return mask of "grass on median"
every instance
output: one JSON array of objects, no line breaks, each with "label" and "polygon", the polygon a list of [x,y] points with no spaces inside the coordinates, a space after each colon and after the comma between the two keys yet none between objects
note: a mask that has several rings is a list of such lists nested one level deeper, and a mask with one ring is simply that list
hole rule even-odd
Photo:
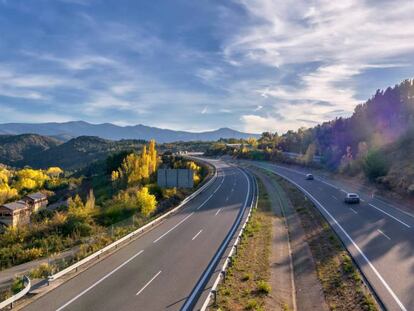
[{"label": "grass on median", "polygon": [[331,310],[357,310],[371,311],[378,310],[377,305],[371,293],[364,285],[361,274],[350,257],[348,253],[330,226],[309,199],[293,185],[280,177],[272,174],[271,176],[277,180],[287,194],[300,218],[306,235],[307,241],[311,249],[316,265],[318,277],[321,282],[326,300]]},{"label": "grass on median", "polygon": [[238,251],[234,258],[232,266],[228,269],[225,282],[220,284],[217,295],[217,304],[211,310],[227,310],[231,311],[244,310],[264,310],[265,298],[270,293],[271,288],[268,282],[270,277],[270,264],[269,264],[271,249],[272,229],[271,206],[268,196],[262,183],[258,179],[259,187],[259,195],[258,208],[253,211],[251,218],[244,232],[243,237],[239,245]]}]

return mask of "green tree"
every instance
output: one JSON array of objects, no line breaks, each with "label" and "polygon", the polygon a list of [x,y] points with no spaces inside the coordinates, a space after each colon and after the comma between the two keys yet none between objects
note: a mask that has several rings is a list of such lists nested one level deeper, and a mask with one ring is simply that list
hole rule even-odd
[{"label": "green tree", "polygon": [[387,161],[383,155],[383,154],[378,151],[369,151],[364,161],[363,168],[366,176],[369,180],[374,181],[379,177],[384,176],[388,173],[389,166]]}]

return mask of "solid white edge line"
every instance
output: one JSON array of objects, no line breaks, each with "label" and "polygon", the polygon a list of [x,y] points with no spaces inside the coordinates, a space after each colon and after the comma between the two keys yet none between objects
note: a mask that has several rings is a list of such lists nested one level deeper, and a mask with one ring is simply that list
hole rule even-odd
[{"label": "solid white edge line", "polygon": [[[181,309],[182,311],[186,311],[189,309],[188,308],[187,304],[192,303],[199,290],[199,288],[205,281],[207,277],[210,273],[213,266],[210,264],[213,262],[215,262],[218,255],[222,250],[225,247],[227,247],[228,241],[232,239],[234,236],[234,234],[237,230],[237,226],[235,229],[234,227],[234,232],[231,236],[227,236],[227,239],[225,239],[224,243],[221,248],[217,251],[210,263],[206,270],[203,274],[201,278],[196,285],[196,286],[192,291],[192,292],[184,304]],[[251,189],[250,188],[250,182],[249,178],[245,172],[241,169],[237,167],[234,167],[237,169],[244,175],[247,180],[247,193],[245,201],[243,207],[243,213],[244,213],[245,212],[249,198]],[[232,227],[229,232],[233,229]],[[241,215],[242,218],[244,214]]]},{"label": "solid white edge line", "polygon": [[[370,203],[368,204],[380,211],[399,222],[408,228],[412,227],[409,225],[397,218]],[[387,205],[388,205],[392,208],[394,208],[399,211],[402,212],[408,216],[414,217],[414,215],[412,215],[396,207],[391,205],[386,202],[381,200],[382,199],[376,199]],[[316,179],[334,188],[339,190],[344,193],[348,193],[344,189],[336,187],[336,186],[325,181],[320,178]],[[277,165],[274,165],[275,167],[283,169],[299,174],[304,175],[304,173],[292,169]],[[363,199],[359,199],[363,202],[365,202],[365,200]]]},{"label": "solid white edge line", "polygon": [[86,293],[92,289],[107,278],[116,272],[127,264],[138,256],[143,253],[144,250],[141,250],[122,264],[113,270],[97,281],[89,287],[73,298],[66,303],[55,311],[59,311],[62,310],[70,304],[75,301]]},{"label": "solid white edge line", "polygon": [[136,293],[136,297],[137,296],[142,293],[145,289],[147,287],[160,275],[162,271],[160,270],[152,279],[145,284],[143,288]]},{"label": "solid white edge line", "polygon": [[192,238],[192,242],[194,240],[202,233],[203,229],[202,229]]},{"label": "solid white edge line", "polygon": [[397,218],[383,210],[370,203],[368,205],[387,215],[388,216],[397,221],[408,228],[410,228],[412,227],[401,220]]},{"label": "solid white edge line", "polygon": [[339,223],[326,209],[321,203],[306,190],[298,184],[289,178],[279,173],[275,172],[271,170],[273,172],[283,177],[295,185],[311,198],[330,218],[348,239],[356,249],[372,270],[392,297],[396,303],[397,303],[401,310],[407,311],[406,307],[402,303],[394,292],[378,271],[365,254],[356,243]]}]

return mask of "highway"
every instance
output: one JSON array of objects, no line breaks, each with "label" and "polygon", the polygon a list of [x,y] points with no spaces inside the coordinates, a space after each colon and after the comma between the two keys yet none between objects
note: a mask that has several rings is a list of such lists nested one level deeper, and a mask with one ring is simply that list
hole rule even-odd
[{"label": "highway", "polygon": [[245,161],[246,162],[276,173],[300,187],[312,200],[337,233],[348,249],[387,310],[414,310],[414,218],[411,214],[401,210],[394,206],[381,200],[371,197],[369,193],[359,192],[362,200],[361,204],[348,205],[343,202],[345,193],[355,191],[354,189],[315,175],[315,180],[305,180],[305,174],[310,172],[304,169],[300,169],[263,162]]},{"label": "highway", "polygon": [[152,230],[144,234],[124,247],[30,304],[24,310],[123,310],[181,310],[188,298],[238,217],[243,216],[242,212],[250,205],[252,198],[252,181],[246,173],[238,168],[226,164],[218,160],[210,160],[217,168],[217,179],[203,192],[184,206],[179,212],[170,217]]}]

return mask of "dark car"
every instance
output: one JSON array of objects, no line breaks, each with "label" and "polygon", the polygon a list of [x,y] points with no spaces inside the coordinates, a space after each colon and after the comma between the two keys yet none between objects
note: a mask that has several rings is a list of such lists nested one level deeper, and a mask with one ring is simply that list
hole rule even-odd
[{"label": "dark car", "polygon": [[355,204],[353,203],[357,204],[360,203],[360,198],[358,194],[354,193],[347,193],[345,197],[344,202],[350,204]]},{"label": "dark car", "polygon": [[308,180],[314,180],[314,176],[311,174],[306,174],[306,175],[305,179]]}]

